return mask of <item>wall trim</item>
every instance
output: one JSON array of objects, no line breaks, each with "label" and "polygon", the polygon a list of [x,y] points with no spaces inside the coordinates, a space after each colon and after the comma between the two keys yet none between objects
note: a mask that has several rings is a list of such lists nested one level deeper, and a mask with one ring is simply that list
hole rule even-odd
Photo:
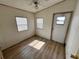
[{"label": "wall trim", "polygon": [[44,39],[54,42],[56,42],[57,43],[65,46],[63,43],[57,42],[56,41],[45,38],[38,35],[35,36],[37,36]]},{"label": "wall trim", "polygon": [[19,42],[20,43],[17,43],[1,51],[3,52],[19,44],[35,36],[36,35],[32,35],[32,36]]}]

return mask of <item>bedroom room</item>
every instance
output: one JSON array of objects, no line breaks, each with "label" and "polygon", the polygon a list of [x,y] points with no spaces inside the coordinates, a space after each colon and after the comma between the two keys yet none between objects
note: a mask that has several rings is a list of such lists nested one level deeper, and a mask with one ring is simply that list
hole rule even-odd
[{"label": "bedroom room", "polygon": [[0,0],[0,59],[79,59],[79,10],[79,0]]}]

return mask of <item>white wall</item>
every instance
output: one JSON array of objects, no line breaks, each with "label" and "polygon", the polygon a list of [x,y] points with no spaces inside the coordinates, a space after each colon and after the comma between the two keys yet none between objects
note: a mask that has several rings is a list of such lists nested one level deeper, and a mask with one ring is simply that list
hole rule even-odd
[{"label": "white wall", "polygon": [[[0,47],[2,47],[2,49],[8,48],[9,47],[19,42],[32,36],[35,34],[34,20],[34,14],[29,12],[27,12],[16,9],[5,6],[0,5]],[[21,16],[29,18],[28,19],[29,29],[26,31],[18,32],[17,29],[15,18],[17,16]]]},{"label": "white wall", "polygon": [[77,4],[78,2],[76,9],[74,13],[73,19],[70,30],[67,41],[66,46],[66,59],[73,59],[69,56],[71,56],[71,54],[76,54],[77,51],[79,47],[79,0],[78,0]]},{"label": "white wall", "polygon": [[53,17],[53,13],[60,12],[73,11],[74,9],[76,0],[67,0],[63,2],[56,5],[52,6],[49,8],[43,10],[35,14],[37,15],[34,16],[39,17],[43,17],[44,19],[44,28],[42,29],[36,29],[36,34],[40,36],[45,38],[50,39],[51,31],[51,26]]}]

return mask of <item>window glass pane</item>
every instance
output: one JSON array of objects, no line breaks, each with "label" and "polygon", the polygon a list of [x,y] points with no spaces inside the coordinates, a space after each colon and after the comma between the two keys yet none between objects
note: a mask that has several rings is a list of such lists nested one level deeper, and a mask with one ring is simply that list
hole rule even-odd
[{"label": "window glass pane", "polygon": [[17,17],[16,16],[17,28],[18,26],[18,31],[23,31],[28,29],[27,22],[27,18]]},{"label": "window glass pane", "polygon": [[27,24],[27,18],[16,17],[17,24]]},{"label": "window glass pane", "polygon": [[28,29],[26,25],[18,25],[18,31],[23,31]]},{"label": "window glass pane", "polygon": [[43,18],[38,18],[37,21],[37,23],[43,23]]},{"label": "window glass pane", "polygon": [[38,28],[42,29],[43,27],[43,18],[37,18],[37,28]]},{"label": "window glass pane", "polygon": [[64,24],[64,22],[62,21],[57,21],[57,24]]},{"label": "window glass pane", "polygon": [[62,17],[57,17],[56,25],[57,24],[64,24],[65,22],[65,16],[60,16]]},{"label": "window glass pane", "polygon": [[37,28],[41,28],[39,29],[43,28],[43,24],[42,23],[38,23],[37,26]]},{"label": "window glass pane", "polygon": [[65,21],[65,16],[60,16],[62,17],[57,17],[57,21]]}]

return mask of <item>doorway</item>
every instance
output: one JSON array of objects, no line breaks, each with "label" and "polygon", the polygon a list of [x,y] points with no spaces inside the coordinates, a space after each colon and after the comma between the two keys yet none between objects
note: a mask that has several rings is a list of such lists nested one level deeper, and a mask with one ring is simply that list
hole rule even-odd
[{"label": "doorway", "polygon": [[67,36],[70,24],[72,16],[72,12],[61,12],[59,13],[54,13],[53,16],[52,26],[51,35],[51,39],[60,43],[63,43],[64,45],[65,41],[65,40]]}]

